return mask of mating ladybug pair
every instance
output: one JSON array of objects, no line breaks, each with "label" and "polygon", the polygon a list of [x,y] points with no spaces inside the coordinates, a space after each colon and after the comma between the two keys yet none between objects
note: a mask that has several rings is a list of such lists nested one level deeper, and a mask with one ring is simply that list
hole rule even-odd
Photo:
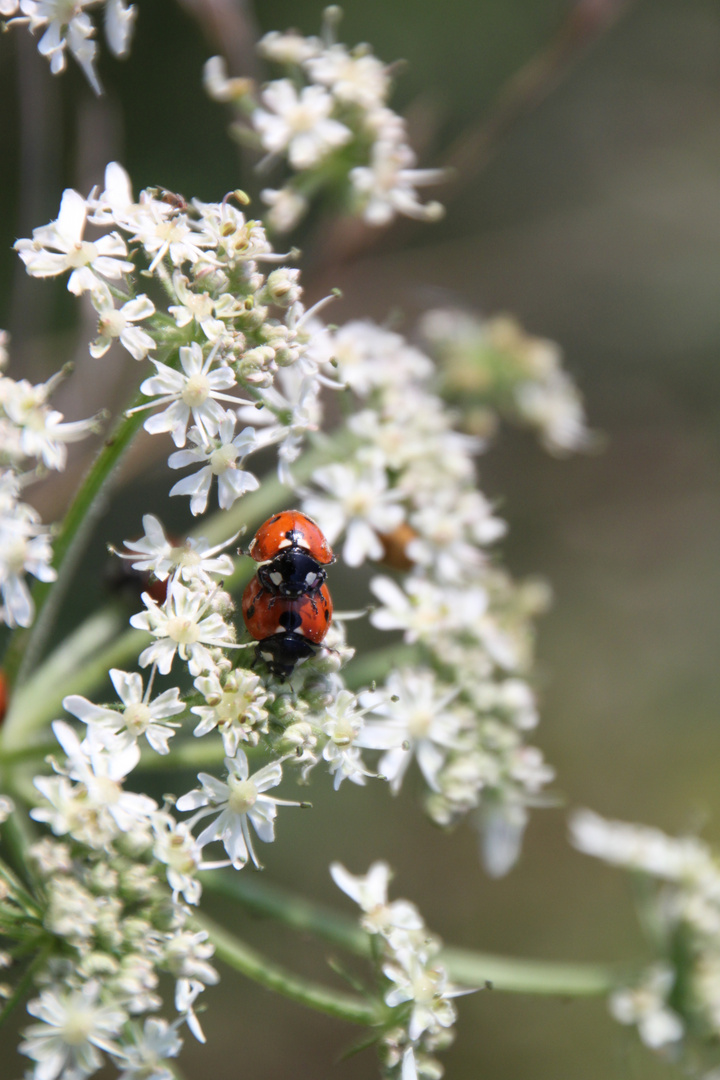
[{"label": "mating ladybug pair", "polygon": [[328,631],[333,611],[332,601],[327,587],[325,566],[334,561],[333,553],[319,526],[298,510],[282,511],[271,517],[259,528],[246,553],[261,564],[256,575],[247,585],[242,598],[242,612],[248,632],[259,642],[255,654],[266,663],[272,673],[286,679],[298,662],[312,656]]}]

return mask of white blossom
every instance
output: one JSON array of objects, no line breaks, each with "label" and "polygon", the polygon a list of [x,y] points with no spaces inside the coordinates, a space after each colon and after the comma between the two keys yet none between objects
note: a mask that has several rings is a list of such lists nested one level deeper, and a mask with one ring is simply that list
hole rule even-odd
[{"label": "white blossom", "polygon": [[178,580],[172,580],[164,604],[160,605],[145,592],[142,597],[147,609],[129,619],[132,626],[149,632],[157,639],[140,654],[139,663],[142,668],[155,663],[161,674],[168,674],[177,652],[193,676],[215,669],[215,660],[209,649],[234,647],[234,631],[217,612],[209,611],[212,597],[182,585]]},{"label": "white blossom", "polygon": [[668,1006],[667,1001],[675,980],[673,969],[665,965],[659,964],[648,969],[641,983],[632,989],[624,989],[614,992],[610,999],[610,1010],[614,1018],[624,1024],[636,1024],[642,1041],[649,1047],[656,1050],[677,1042],[684,1035],[684,1026],[678,1014]]},{"label": "white blossom", "polygon": [[340,690],[334,702],[326,708],[326,719],[322,725],[327,741],[323,749],[323,759],[329,763],[329,771],[334,777],[334,787],[336,791],[345,778],[356,784],[364,785],[367,777],[376,775],[367,768],[360,755],[360,746],[375,745],[360,737],[364,727],[363,711],[357,711],[357,697],[348,690]]},{"label": "white blossom", "polygon": [[204,828],[197,839],[201,847],[215,841],[221,841],[234,867],[241,870],[250,858],[256,867],[260,866],[253,847],[250,830],[250,823],[262,842],[274,841],[274,822],[279,804],[297,806],[301,804],[268,796],[266,792],[282,781],[282,768],[279,762],[273,762],[250,775],[247,757],[242,749],[238,749],[234,758],[226,758],[227,783],[205,773],[197,774],[202,786],[182,796],[176,804],[180,811],[198,810],[188,822],[190,827],[207,816],[217,815],[214,821]]},{"label": "white blossom", "polygon": [[135,360],[143,360],[156,345],[149,333],[134,324],[153,315],[155,311],[154,305],[145,294],[129,300],[119,308],[115,307],[111,293],[105,288],[96,288],[91,291],[92,303],[99,315],[98,326],[98,336],[90,346],[90,354],[95,358],[99,358],[106,354],[114,340],[118,340]]},{"label": "white blossom", "polygon": [[362,209],[362,215],[367,223],[376,226],[387,225],[397,213],[413,218],[430,222],[439,220],[444,214],[444,207],[437,201],[422,203],[419,199],[415,188],[427,185],[436,185],[446,178],[446,171],[442,169],[413,169],[416,159],[413,150],[406,144],[388,140],[379,140],[373,145],[371,163],[367,166],[358,166],[351,170],[350,177]]},{"label": "white blossom", "polygon": [[70,695],[63,699],[63,707],[87,725],[95,725],[101,740],[104,734],[110,737],[109,748],[120,748],[125,745],[134,744],[140,736],[145,736],[150,746],[159,754],[169,754],[168,742],[179,725],[167,719],[184,712],[185,706],[179,697],[180,690],[176,687],[165,690],[154,701],[150,700],[151,682],[144,694],[141,674],[111,669],[109,674],[118,695],[124,707],[121,711],[97,705],[78,695]]},{"label": "white blossom", "polygon": [[368,693],[361,696],[362,703],[369,706],[371,713],[383,716],[383,721],[366,720],[366,730],[372,737],[377,733],[386,733],[391,746],[379,761],[378,770],[390,783],[393,794],[398,792],[410,761],[415,757],[428,785],[438,791],[437,776],[450,750],[463,748],[459,737],[465,720],[458,712],[449,707],[459,693],[459,689],[439,686],[432,671],[423,669],[407,669],[391,674],[381,694]]},{"label": "white blossom", "polygon": [[256,744],[259,730],[267,730],[268,713],[264,706],[268,696],[259,677],[246,670],[239,668],[226,674],[222,678],[215,672],[197,678],[194,683],[196,689],[204,696],[206,704],[191,707],[191,712],[201,718],[193,733],[198,738],[217,728],[221,735],[226,756],[234,759],[241,740]]},{"label": "white blossom", "polygon": [[115,552],[120,557],[129,561],[134,569],[151,574],[160,581],[165,581],[170,574],[176,574],[186,585],[196,580],[211,585],[214,576],[224,578],[232,574],[234,566],[231,556],[218,554],[237,539],[237,534],[215,546],[208,548],[207,541],[200,537],[187,537],[180,543],[173,543],[166,535],[160,520],[152,514],[144,514],[142,521],[145,532],[141,539],[124,541],[125,549]]},{"label": "white blossom", "polygon": [[345,529],[346,536],[343,548],[343,558],[349,566],[359,566],[366,558],[380,559],[385,551],[379,534],[391,532],[404,518],[404,509],[397,503],[403,498],[402,491],[389,487],[386,470],[374,464],[348,464],[334,463],[315,470],[312,480],[330,496],[311,494],[304,499],[303,506],[306,512],[320,523],[331,545]]},{"label": "white blossom", "polygon": [[297,169],[305,169],[315,165],[332,150],[344,145],[353,137],[349,127],[329,116],[334,106],[333,98],[322,86],[305,86],[299,93],[289,79],[281,79],[270,83],[261,94],[262,108],[256,109],[251,118],[264,148],[274,155],[286,150],[290,164]]},{"label": "white blossom", "polygon": [[176,469],[198,464],[203,465],[197,472],[178,481],[170,491],[170,495],[190,495],[190,511],[196,516],[205,512],[213,477],[218,477],[218,502],[221,509],[229,509],[237,499],[247,492],[259,488],[259,482],[253,474],[239,467],[245,456],[258,448],[255,430],[251,427],[245,427],[234,439],[235,417],[227,413],[219,426],[217,438],[206,439],[197,428],[192,428],[189,434],[190,441],[194,443],[196,448],[181,450],[172,454],[168,460],[169,467]]},{"label": "white blossom", "polygon": [[[115,747],[112,752],[91,736],[81,744],[72,728],[64,722],[59,720],[53,722],[52,729],[67,756],[67,776],[82,785],[86,801],[94,811],[109,816],[121,832],[127,832],[139,826],[145,826],[157,806],[154,800],[142,794],[123,791],[121,783],[138,762],[140,751],[135,742],[120,749]],[[35,810],[32,815],[38,820],[48,820],[44,811]],[[36,778],[35,785],[42,791],[41,782],[44,778]]]},{"label": "white blossom", "polygon": [[163,1064],[167,1059],[176,1057],[182,1047],[182,1041],[178,1035],[176,1023],[170,1024],[161,1018],[148,1017],[145,1021],[143,1031],[133,1028],[130,1039],[123,1042],[115,1055],[117,1066],[123,1070],[117,1080],[173,1080],[175,1074],[172,1068]]},{"label": "white blossom", "polygon": [[371,53],[367,47],[360,47],[352,54],[342,45],[336,43],[318,53],[307,57],[305,66],[313,80],[327,87],[338,100],[359,105],[365,109],[371,109],[380,105],[387,96],[390,81],[386,66]]},{"label": "white blossom", "polygon": [[387,893],[391,875],[390,867],[384,862],[372,863],[366,875],[361,877],[350,874],[342,864],[336,862],[330,865],[330,872],[335,884],[360,906],[363,912],[361,924],[368,933],[381,934],[395,948],[406,944],[424,930],[424,922],[415,905],[405,900],[388,901]]},{"label": "white blossom", "polygon": [[258,43],[258,53],[267,59],[280,64],[287,64],[300,65],[320,53],[323,44],[318,37],[304,37],[297,32],[291,30],[286,32],[272,31],[263,36]]},{"label": "white blossom", "polygon": [[1,620],[11,627],[19,626],[28,627],[33,623],[35,606],[24,576],[29,573],[41,581],[51,582],[56,579],[56,570],[51,566],[52,554],[48,531],[38,524],[36,512],[23,504],[17,504],[11,511],[4,513],[0,522],[0,594],[2,598]]},{"label": "white blossom", "polygon": [[154,836],[153,855],[167,867],[166,876],[175,900],[182,895],[187,904],[198,905],[202,892],[202,887],[196,875],[203,865],[201,857],[201,848],[184,822],[178,822],[167,812],[160,811],[152,816],[152,825]]},{"label": "white blossom", "polygon": [[93,980],[86,983],[78,990],[52,986],[42,991],[39,997],[29,1003],[26,1010],[41,1022],[30,1025],[24,1032],[24,1039],[19,1050],[37,1063],[33,1074],[34,1080],[84,1080],[103,1065],[102,1051],[113,1053],[118,1049],[115,1039],[127,1018],[126,1012],[116,1004],[102,1004],[100,998],[100,982]]},{"label": "white blossom", "polygon": [[88,207],[85,199],[72,189],[66,189],[62,197],[59,215],[56,221],[33,230],[33,239],[19,239],[14,245],[31,276],[42,277],[55,276],[68,270],[72,270],[67,288],[77,296],[87,290],[96,289],[103,284],[103,278],[117,279],[134,269],[134,264],[126,260],[127,250],[125,243],[118,233],[112,233],[91,242],[83,239]]},{"label": "white blossom", "polygon": [[215,348],[204,358],[201,346],[194,342],[189,346],[182,346],[179,351],[182,373],[159,361],[153,360],[157,373],[143,382],[140,387],[141,392],[147,396],[159,395],[144,408],[167,404],[167,409],[148,418],[143,425],[150,434],[170,432],[175,445],[180,447],[185,446],[187,427],[191,416],[204,442],[216,434],[229,413],[217,403],[221,400],[237,405],[241,404],[240,400],[222,391],[237,384],[231,367],[217,367],[211,370],[215,359]]}]

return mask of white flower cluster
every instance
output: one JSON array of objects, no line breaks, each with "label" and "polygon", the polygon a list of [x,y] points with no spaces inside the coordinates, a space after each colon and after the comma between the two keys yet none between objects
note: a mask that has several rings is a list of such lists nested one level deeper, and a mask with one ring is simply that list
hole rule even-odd
[{"label": "white flower cluster", "polygon": [[339,863],[331,864],[330,871],[337,886],[359,905],[362,911],[361,927],[376,938],[379,946],[373,951],[384,1002],[390,1011],[379,1045],[385,1076],[399,1080],[417,1080],[418,1076],[440,1078],[444,1070],[433,1054],[449,1046],[455,1037],[452,1028],[457,1014],[451,999],[473,991],[455,989],[448,983],[446,971],[436,958],[442,943],[430,933],[415,905],[405,900],[388,901],[387,894],[391,874],[387,864],[379,862],[372,865],[364,877],[353,876]]},{"label": "white flower cluster", "polygon": [[484,860],[492,874],[504,873],[516,859],[529,805],[554,775],[538,749],[525,745],[525,733],[538,722],[533,693],[524,676],[530,662],[530,619],[545,597],[535,586],[517,586],[493,562],[487,546],[504,534],[505,526],[476,487],[474,457],[480,441],[455,431],[455,417],[433,390],[434,364],[399,335],[369,322],[352,322],[336,330],[315,331],[307,354],[323,369],[334,371],[358,400],[348,424],[351,444],[344,461],[320,467],[311,475],[315,489],[304,494],[303,509],[318,521],[331,544],[341,537],[344,562],[355,567],[370,558],[406,571],[401,581],[386,575],[375,577],[370,585],[380,604],[369,619],[380,630],[401,631],[406,642],[417,646],[420,665],[395,672],[379,692],[361,695],[361,705],[382,718],[368,721],[355,735],[354,746],[386,750],[378,769],[397,792],[410,760],[416,756],[428,788],[427,808],[436,822],[447,826],[472,811],[484,831]]},{"label": "white flower cluster", "polygon": [[137,10],[134,5],[127,6],[123,0],[24,0],[0,0],[0,15],[10,19],[9,24],[27,24],[31,32],[42,31],[38,46],[39,53],[48,58],[53,75],[64,71],[66,64],[66,48],[73,55],[96,94],[101,94],[102,90],[95,68],[97,45],[94,39],[95,27],[86,9],[103,7],[105,37],[112,54],[121,59],[128,54]]},{"label": "white flower cluster", "polygon": [[610,1001],[611,1014],[622,1023],[636,1025],[644,1044],[660,1052],[679,1045],[693,1058],[718,1067],[717,1041],[720,1036],[720,859],[705,843],[693,836],[674,838],[655,828],[605,819],[589,810],[576,812],[570,822],[571,838],[578,850],[657,882],[656,888],[643,890],[643,924],[653,928],[653,943],[658,957],[632,987],[615,992]]},{"label": "white flower cluster", "polygon": [[[135,203],[126,171],[113,162],[106,169],[104,190],[85,199],[73,189],[65,190],[57,220],[34,231],[32,239],[21,239],[14,245],[31,276],[47,277],[69,272],[68,289],[78,296],[87,291],[98,314],[98,336],[89,349],[94,358],[103,356],[115,339],[138,361],[158,347],[165,358],[150,360],[156,370],[139,388],[149,402],[133,411],[160,408],[143,424],[149,433],[169,433],[179,450],[169,457],[170,469],[195,469],[173,486],[171,495],[189,495],[192,514],[203,514],[215,479],[220,507],[227,510],[241,495],[258,487],[256,476],[241,467],[246,456],[272,443],[278,443],[282,476],[299,453],[305,432],[315,426],[313,403],[320,385],[316,365],[304,358],[306,337],[298,269],[282,267],[263,275],[258,264],[285,260],[274,252],[260,223],[247,217],[228,198],[221,203],[185,203],[179,197],[146,189]],[[135,264],[130,257],[144,259],[174,301],[161,313],[147,295],[131,293]],[[85,239],[87,226],[116,227],[93,240]],[[272,384],[279,371],[293,367],[277,388]],[[253,421],[236,434],[238,417]],[[146,319],[155,336],[136,324]],[[258,401],[259,390],[268,392]]]},{"label": "white flower cluster", "polygon": [[[261,446],[278,445],[281,478],[287,480],[307,434],[335,416],[320,394],[325,386],[352,396],[351,418],[325,441],[327,464],[315,468],[300,500],[352,568],[373,559],[405,572],[403,578],[375,577],[371,586],[380,603],[370,619],[379,630],[400,631],[418,659],[390,676],[383,688],[352,693],[340,673],[353,654],[336,619],[320,647],[286,679],[230,659],[256,643],[236,641],[233,600],[224,588],[235,567],[223,544],[170,539],[157,516],[145,514],[143,536],[128,540],[118,554],[149,582],[130,624],[150,637],[136,661],[150,676],[114,668],[109,673],[120,703],[98,704],[72,693],[63,705],[87,729],[82,741],[63,720],[53,726],[65,754],[52,776],[35,777],[42,801],[33,814],[53,831],[50,862],[68,852],[70,870],[49,874],[44,924],[66,961],[30,1008],[40,1023],[28,1031],[24,1051],[36,1062],[32,1080],[85,1080],[108,1053],[130,1077],[165,1078],[165,1061],[179,1050],[178,1025],[184,1021],[201,1037],[193,1005],[204,986],[215,980],[209,943],[193,929],[185,906],[199,903],[201,868],[259,866],[254,841],[273,842],[278,807],[304,805],[270,794],[294,766],[303,782],[314,767],[326,767],[336,787],[383,777],[397,792],[414,757],[427,785],[427,810],[445,826],[471,812],[485,832],[485,861],[493,874],[506,871],[517,856],[528,809],[553,773],[524,738],[538,718],[527,674],[531,650],[530,616],[539,608],[543,590],[515,584],[495,564],[487,548],[505,529],[475,485],[477,440],[454,430],[455,417],[434,391],[434,363],[400,336],[366,321],[331,330],[303,308],[298,270],[280,267],[265,275],[259,265],[278,261],[260,223],[244,216],[242,192],[217,203],[202,203],[148,188],[135,201],[126,171],[113,162],[101,193],[64,192],[58,219],[15,244],[29,274],[45,278],[67,272],[70,292],[89,295],[100,318],[92,355],[101,358],[114,340],[154,371],[139,386],[146,403],[125,413],[126,426],[149,408],[145,429],[173,439],[169,468],[194,468],[169,494],[189,496],[192,514],[206,513],[215,479],[221,511],[260,485],[243,461]],[[433,1058],[455,1017],[449,989],[421,919],[414,935],[384,935],[385,1001],[395,1017],[385,1039],[387,1069],[406,1080],[438,1068]],[[198,785],[174,801],[184,823],[146,796],[123,790],[142,750],[172,756],[178,731],[193,716],[193,736],[222,742],[226,774],[198,773]],[[40,408],[31,451],[52,461],[65,453],[59,413],[51,425]],[[134,1019],[157,1008],[158,972],[176,976],[176,1020]],[[159,281],[172,300],[163,312],[159,299],[134,293],[137,262],[149,287]],[[252,769],[245,748],[261,749],[266,759]],[[156,674],[176,682],[152,697]],[[208,846],[220,848],[216,862],[204,861]],[[130,888],[132,860],[141,884]],[[362,755],[380,755],[375,768]],[[137,953],[147,961],[138,974]]]},{"label": "white flower cluster", "polygon": [[505,315],[483,320],[460,310],[438,309],[427,312],[422,321],[421,331],[441,364],[445,392],[460,403],[475,428],[485,433],[493,428],[496,413],[537,432],[543,446],[552,454],[560,456],[591,448],[596,440],[587,427],[581,394],[562,366],[562,352],[555,342],[527,334],[515,320]]},{"label": "white flower cluster", "polygon": [[[16,380],[3,373],[0,377],[0,594],[2,598],[0,621],[11,627],[31,625],[34,617],[34,605],[25,577],[27,573],[44,582],[55,580],[49,529],[41,524],[38,512],[20,498],[21,492],[48,469],[61,471],[66,467],[67,443],[79,440],[98,428],[97,418],[64,423],[63,414],[49,406],[49,399],[61,376],[55,376],[44,383],[34,385],[26,380]],[[0,370],[7,364],[8,335],[0,330]]]},{"label": "white flower cluster", "polygon": [[[196,1038],[205,1041],[193,1006],[199,994],[219,978],[209,961],[214,951],[205,932],[194,929],[187,903],[197,904],[201,890],[195,874],[202,866],[199,849],[186,829],[150,797],[123,790],[123,782],[140,757],[138,744],[127,737],[141,708],[134,677],[115,671],[114,680],[127,702],[124,718],[117,712],[114,726],[103,716],[83,715],[89,729],[82,743],[68,725],[59,720],[52,726],[65,755],[64,763],[55,763],[55,775],[35,778],[41,801],[31,816],[48,825],[54,836],[35,843],[29,851],[33,870],[42,884],[44,907],[42,926],[54,941],[52,961],[39,978],[40,995],[28,1005],[28,1012],[39,1021],[26,1028],[20,1050],[33,1060],[32,1080],[83,1080],[101,1068],[108,1055],[125,1076],[168,1080],[174,1073],[162,1063],[177,1055],[182,1044],[178,1029],[186,1022]],[[174,977],[176,1018],[172,1022],[148,1016],[164,1004],[158,992],[161,973]],[[165,693],[148,710],[155,723],[185,707]],[[66,705],[82,713],[81,699],[72,698]],[[150,742],[153,721],[144,724]],[[161,888],[165,876],[173,893]]]},{"label": "white flower cluster", "polygon": [[208,92],[219,101],[239,101],[261,147],[268,153],[261,166],[265,169],[283,158],[292,173],[282,188],[266,188],[261,196],[269,207],[268,222],[277,232],[291,231],[309,209],[309,193],[316,194],[324,187],[339,186],[349,207],[371,225],[386,225],[398,214],[430,222],[442,217],[443,207],[437,202],[421,203],[416,188],[441,182],[445,175],[442,169],[416,169],[416,156],[409,144],[404,120],[387,106],[391,82],[389,67],[376,58],[366,43],[350,49],[334,40],[334,30],[340,9],[326,8],[323,38],[302,36],[295,31],[268,33],[257,46],[262,57],[284,68],[287,76],[267,83],[249,109],[247,81],[228,79],[222,58],[215,56],[205,66],[205,82]]}]

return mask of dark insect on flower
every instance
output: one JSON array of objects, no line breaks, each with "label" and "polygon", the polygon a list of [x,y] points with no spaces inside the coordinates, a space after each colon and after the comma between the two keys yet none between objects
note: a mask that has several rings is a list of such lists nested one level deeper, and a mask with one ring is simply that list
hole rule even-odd
[{"label": "dark insect on flower", "polygon": [[273,595],[291,598],[318,594],[326,581],[324,566],[334,561],[333,552],[318,525],[307,516],[295,510],[281,512],[271,517],[259,528],[248,549],[248,554],[263,565],[258,570],[258,579],[266,590]]},{"label": "dark insect on flower", "polygon": [[255,650],[257,658],[264,661],[273,674],[282,678],[289,678],[297,663],[314,655],[327,633],[332,619],[333,607],[328,587],[324,584],[312,593],[292,597],[270,592],[257,575],[248,583],[242,598],[243,617],[248,631],[259,643]]}]

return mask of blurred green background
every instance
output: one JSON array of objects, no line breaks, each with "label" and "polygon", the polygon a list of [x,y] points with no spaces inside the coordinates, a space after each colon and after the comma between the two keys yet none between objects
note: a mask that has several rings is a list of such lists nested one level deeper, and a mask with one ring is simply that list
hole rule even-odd
[{"label": "blurred green background", "polygon": [[[512,312],[534,333],[558,340],[586,398],[590,422],[606,436],[603,452],[559,463],[542,454],[530,437],[505,429],[481,464],[482,489],[498,500],[511,529],[503,550],[513,573],[545,575],[555,591],[555,605],[539,626],[540,746],[558,771],[557,787],[570,806],[586,805],[608,816],[654,823],[673,833],[691,828],[720,843],[720,665],[717,658],[720,635],[720,320],[720,4],[714,0],[641,0],[623,5],[587,0],[575,10],[589,27],[616,9],[617,19],[554,73],[499,134],[468,183],[454,187],[446,219],[436,226],[395,230],[355,258],[318,273],[324,250],[308,246],[308,299],[338,284],[345,294],[332,319],[403,312],[406,328],[425,307],[458,302],[485,313]],[[125,393],[138,369],[89,363],[83,354],[93,326],[59,285],[29,280],[9,246],[56,215],[63,186],[88,190],[112,157],[127,165],[136,189],[152,183],[210,200],[254,182],[226,134],[229,116],[199,89],[202,63],[219,48],[193,14],[237,5],[141,0],[132,57],[122,65],[103,54],[100,69],[108,94],[95,102],[75,67],[55,80],[21,28],[0,37],[0,325],[13,331],[16,371],[37,380],[74,356],[81,374],[61,389],[59,407],[74,419]],[[374,859],[385,858],[396,868],[395,893],[416,900],[429,924],[453,944],[548,959],[613,960],[644,955],[627,884],[618,874],[573,852],[566,843],[565,809],[534,813],[521,862],[505,881],[491,882],[480,869],[470,828],[445,837],[422,818],[411,783],[396,801],[383,790],[345,786],[335,795],[318,774],[312,785],[313,814],[282,814],[276,844],[264,852],[268,878],[342,908],[326,867],[336,857],[359,873]],[[408,112],[428,163],[435,164],[497,111],[509,81],[562,35],[574,8],[565,0],[346,0],[341,41],[369,41],[383,60],[407,59],[394,103]],[[448,1077],[496,1080],[654,1080],[679,1075],[608,1018],[603,1001],[544,1001],[485,992],[461,1000],[457,1043],[445,1057]],[[336,1063],[356,1032],[276,999],[224,971],[221,985],[207,993],[206,1048],[188,1042],[182,1064],[189,1080],[364,1078],[377,1075],[371,1055]],[[105,541],[133,535],[162,470],[138,476],[138,454],[84,564],[84,593],[99,587]],[[302,942],[210,900],[210,910],[284,962],[329,981],[325,947]],[[265,0],[245,16],[263,30],[292,26],[316,33],[322,4]],[[48,519],[60,513],[68,484],[58,477],[40,493]],[[364,596],[366,576],[335,571],[335,597]],[[225,42],[241,74],[248,42]],[[1,1075],[21,1076],[20,1061]]]}]

